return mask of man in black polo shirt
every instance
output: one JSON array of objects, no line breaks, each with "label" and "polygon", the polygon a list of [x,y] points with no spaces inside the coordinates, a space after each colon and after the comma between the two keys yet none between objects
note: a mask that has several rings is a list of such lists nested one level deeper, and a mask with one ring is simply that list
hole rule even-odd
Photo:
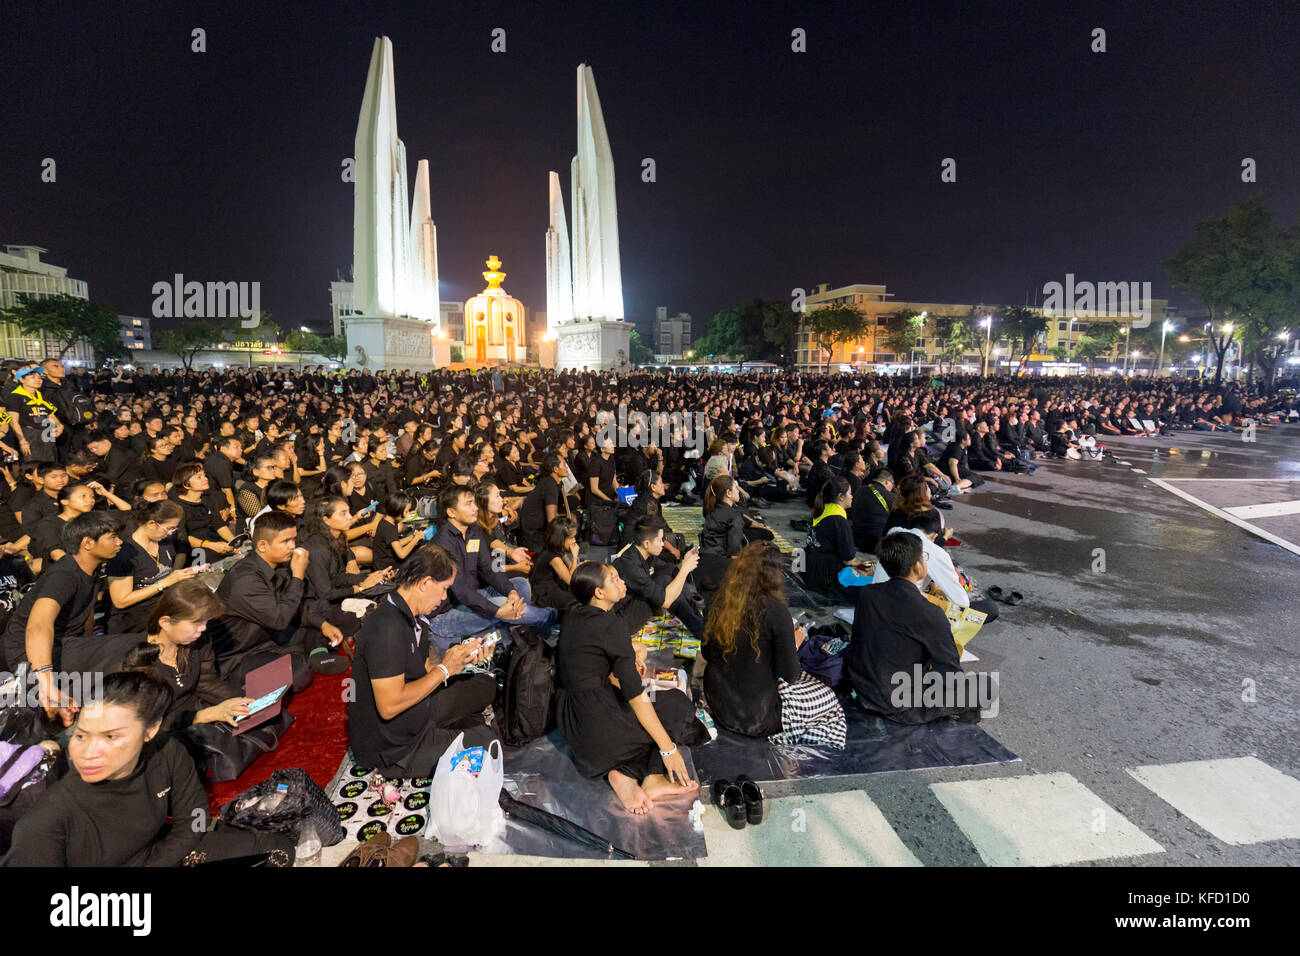
[{"label": "man in black polo shirt", "polygon": [[238,438],[231,435],[220,439],[217,451],[208,454],[203,462],[203,468],[209,479],[212,487],[220,490],[225,497],[226,505],[233,511],[235,504],[234,492],[235,486],[235,463],[242,458],[242,445]]},{"label": "man in black polo shirt", "polygon": [[635,633],[652,617],[668,609],[695,635],[702,635],[705,622],[686,590],[688,576],[699,564],[699,548],[691,548],[684,553],[680,564],[670,580],[665,570],[656,577],[652,561],[664,551],[664,531],[657,515],[640,517],[633,526],[631,541],[617,554],[612,562],[626,586],[627,593],[616,609],[627,624],[630,633]]},{"label": "man in black polo shirt", "polygon": [[945,701],[945,706],[915,706],[912,693],[904,694],[901,707],[896,701],[901,676],[911,683],[920,674],[933,670],[939,676],[962,673],[958,650],[946,614],[922,595],[918,585],[927,575],[927,561],[921,538],[914,533],[887,534],[879,545],[878,559],[889,577],[886,582],[859,587],[851,641],[845,654],[847,675],[860,701],[868,709],[898,723],[919,724],[947,717],[977,722],[980,707],[955,706],[956,701]]},{"label": "man in black polo shirt", "polygon": [[[6,666],[11,672],[24,662],[37,677],[42,706],[50,710],[67,702],[55,700],[55,671],[93,671],[113,639],[86,636],[87,626],[98,596],[97,572],[102,563],[116,556],[121,546],[118,519],[105,512],[93,511],[70,520],[64,531],[64,548],[68,553],[45,571],[15,609],[4,633]],[[141,635],[132,635],[130,643],[138,643]]]},{"label": "man in black polo shirt", "polygon": [[237,562],[225,575],[217,591],[227,610],[209,624],[209,633],[221,678],[241,685],[246,673],[288,652],[292,655],[295,692],[311,684],[312,672],[306,661],[303,639],[308,628],[317,628],[335,647],[344,639],[340,631],[326,619],[328,609],[304,600],[305,577],[309,561],[308,551],[296,546],[296,518],[284,512],[269,511],[255,523],[252,538],[254,551]]},{"label": "man in black polo shirt", "polygon": [[451,646],[436,665],[431,662],[428,616],[444,603],[457,573],[456,562],[438,545],[425,545],[408,557],[394,578],[395,590],[381,598],[358,636],[353,667],[356,695],[348,706],[350,748],[356,760],[390,778],[431,776],[437,761],[459,732],[464,734],[465,746],[488,746],[495,736],[481,715],[496,695],[495,679],[485,674],[462,675],[464,668],[490,649],[477,639]]},{"label": "man in black polo shirt", "polygon": [[981,477],[972,473],[970,469],[967,450],[970,446],[971,440],[970,434],[963,430],[955,439],[947,445],[941,459],[943,473],[952,481],[951,489],[959,492],[982,485],[984,481]]},{"label": "man in black polo shirt", "polygon": [[544,458],[537,486],[525,498],[520,515],[520,528],[524,546],[538,554],[545,549],[544,534],[551,521],[561,514],[568,514],[562,487],[563,478],[568,474],[568,467],[559,455],[551,453]]},{"label": "man in black polo shirt", "polygon": [[531,588],[527,577],[508,577],[495,567],[490,540],[477,523],[478,513],[474,492],[467,486],[448,485],[439,493],[438,512],[442,525],[432,541],[450,555],[458,571],[448,602],[430,623],[434,637],[444,648],[463,637],[488,631],[498,620],[524,626],[550,627],[558,616],[554,608],[539,608],[531,605]]}]

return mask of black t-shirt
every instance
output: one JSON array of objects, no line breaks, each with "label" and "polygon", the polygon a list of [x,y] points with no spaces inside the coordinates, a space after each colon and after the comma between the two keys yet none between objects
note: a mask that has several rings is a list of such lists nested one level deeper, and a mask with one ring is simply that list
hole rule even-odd
[{"label": "black t-shirt", "polygon": [[27,593],[14,611],[5,632],[5,655],[8,668],[11,672],[18,664],[26,660],[26,627],[33,605],[41,598],[50,598],[61,606],[54,623],[54,665],[57,670],[67,645],[75,641],[89,639],[83,637],[87,620],[93,611],[97,589],[97,579],[86,574],[77,563],[74,555],[66,555],[42,573],[31,590]]},{"label": "black t-shirt", "polygon": [[[168,541],[160,542],[157,562],[132,538],[126,537],[118,554],[108,562],[106,575],[109,581],[120,578],[131,578],[133,591],[148,587],[170,574],[175,563],[175,549]],[[110,598],[108,634],[145,633],[149,618],[157,602],[159,595],[154,595],[129,607],[122,609],[115,606]]]},{"label": "black t-shirt", "polygon": [[404,532],[395,523],[386,519],[381,519],[373,537],[372,552],[372,569],[376,570],[383,569],[399,564],[401,560],[392,549],[393,541],[404,536]]},{"label": "black t-shirt", "polygon": [[35,529],[40,522],[47,518],[57,515],[59,511],[56,501],[42,490],[34,492],[17,510],[21,512],[22,525],[25,532],[30,533]]},{"label": "black t-shirt", "polygon": [[[602,454],[595,454],[590,460],[588,467],[588,478],[584,490],[589,492],[591,483],[589,479],[597,479],[599,490],[611,499],[616,499],[616,469],[614,457],[610,456],[607,460]],[[589,499],[591,503],[606,503],[592,494]]]},{"label": "black t-shirt", "polygon": [[213,452],[204,459],[204,470],[208,477],[213,488],[234,490],[235,480],[233,465],[230,459],[220,452]]},{"label": "black t-shirt", "polygon": [[948,444],[942,456],[945,476],[951,477],[947,462],[954,459],[957,463],[957,473],[960,478],[970,478],[968,455],[960,443],[954,441]]},{"label": "black t-shirt", "polygon": [[387,721],[380,717],[370,681],[402,675],[409,682],[425,677],[430,642],[424,625],[414,617],[405,602],[396,591],[380,599],[357,638],[352,675],[355,679],[356,698],[348,707],[350,746],[355,759],[367,767],[396,766],[433,723],[432,694]]},{"label": "black t-shirt", "polygon": [[525,546],[534,551],[540,551],[544,543],[542,539],[547,525],[546,505],[554,505],[557,510],[557,517],[564,512],[562,488],[550,475],[541,479],[535,490],[526,496],[520,512],[520,524]]},{"label": "black t-shirt", "polygon": [[28,550],[32,556],[44,560],[50,560],[51,552],[56,549],[63,550],[62,534],[68,523],[57,515],[51,515],[39,521],[31,531],[31,540]]}]

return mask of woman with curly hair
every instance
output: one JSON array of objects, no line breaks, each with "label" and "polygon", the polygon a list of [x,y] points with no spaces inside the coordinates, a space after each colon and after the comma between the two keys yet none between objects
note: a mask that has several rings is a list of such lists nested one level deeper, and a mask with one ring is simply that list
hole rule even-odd
[{"label": "woman with curly hair", "polygon": [[718,726],[745,736],[768,738],[771,742],[785,745],[808,744],[843,748],[847,729],[842,709],[832,689],[801,669],[797,651],[806,638],[803,628],[795,628],[784,595],[783,557],[771,542],[754,542],[745,547],[727,571],[710,609],[704,630],[702,650],[707,663],[703,678],[706,702]]}]

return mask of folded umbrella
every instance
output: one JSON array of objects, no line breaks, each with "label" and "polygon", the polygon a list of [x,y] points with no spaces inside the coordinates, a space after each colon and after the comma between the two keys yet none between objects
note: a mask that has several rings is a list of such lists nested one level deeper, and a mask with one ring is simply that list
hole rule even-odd
[{"label": "folded umbrella", "polygon": [[499,796],[499,805],[506,815],[522,822],[528,823],[575,843],[601,852],[614,859],[637,859],[634,855],[617,847],[606,839],[564,818],[537,807],[523,803],[515,799],[503,787]]}]

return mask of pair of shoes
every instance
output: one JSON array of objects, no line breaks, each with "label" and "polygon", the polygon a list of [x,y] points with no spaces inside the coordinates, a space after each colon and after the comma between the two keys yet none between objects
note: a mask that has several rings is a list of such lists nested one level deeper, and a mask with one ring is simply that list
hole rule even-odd
[{"label": "pair of shoes", "polygon": [[409,835],[393,845],[389,833],[381,831],[357,847],[338,865],[342,868],[408,868],[414,864],[419,848],[419,837]]},{"label": "pair of shoes", "polygon": [[793,530],[806,532],[810,530],[811,526],[811,523],[809,519],[796,518],[797,519],[791,519],[789,523]]},{"label": "pair of shoes", "polygon": [[765,813],[765,802],[761,791],[756,783],[746,775],[740,775],[734,782],[723,779],[714,782],[712,788],[712,798],[729,825],[736,830],[743,829],[747,824],[758,825],[763,821]]},{"label": "pair of shoes", "polygon": [[448,854],[444,852],[422,855],[415,865],[433,868],[462,868],[470,866],[468,856],[461,854]]},{"label": "pair of shoes", "polygon": [[1016,591],[1004,592],[1003,589],[997,586],[992,586],[985,591],[985,596],[991,600],[1003,603],[1012,606],[1019,604],[1023,599],[1023,593]]},{"label": "pair of shoes", "polygon": [[347,670],[351,663],[349,658],[328,648],[321,647],[311,651],[308,657],[308,661],[310,668],[314,673],[324,675],[335,675],[340,674]]}]

